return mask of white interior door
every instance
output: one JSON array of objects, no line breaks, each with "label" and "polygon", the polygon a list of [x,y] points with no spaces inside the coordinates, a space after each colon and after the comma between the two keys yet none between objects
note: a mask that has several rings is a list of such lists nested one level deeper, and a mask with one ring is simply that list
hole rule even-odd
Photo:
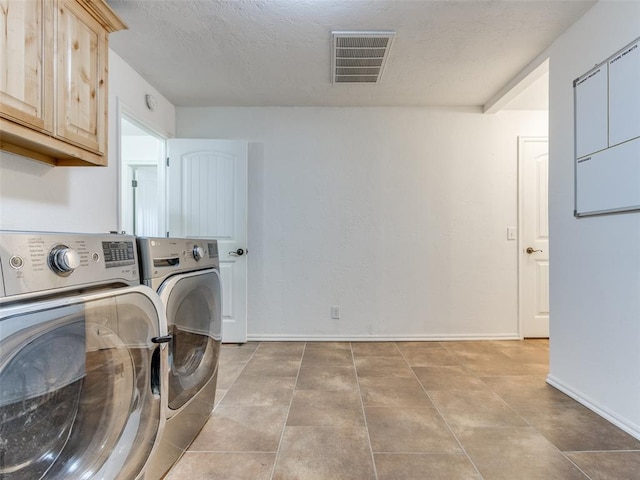
[{"label": "white interior door", "polygon": [[159,233],[160,205],[158,197],[158,174],[156,165],[131,165],[132,174],[133,202],[133,234],[140,236],[155,236]]},{"label": "white interior door", "polygon": [[528,338],[544,338],[549,336],[549,242],[548,219],[548,139],[544,137],[519,137],[519,144],[519,229],[520,233],[519,252],[519,297],[521,336]]},{"label": "white interior door", "polygon": [[218,240],[222,289],[222,314],[223,318],[222,341],[228,343],[246,343],[247,333],[247,173],[248,146],[246,142],[226,140],[192,139],[170,139],[167,143],[169,163],[168,170],[168,213],[169,237],[209,238]]}]

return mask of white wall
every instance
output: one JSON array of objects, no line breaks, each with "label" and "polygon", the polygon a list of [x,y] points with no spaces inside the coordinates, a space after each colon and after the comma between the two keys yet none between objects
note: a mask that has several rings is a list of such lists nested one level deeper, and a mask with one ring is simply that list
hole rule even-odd
[{"label": "white wall", "polygon": [[572,81],[640,35],[640,2],[607,2],[599,3],[554,43],[550,50],[550,183],[551,327],[550,382],[569,393],[639,438],[640,430],[640,212],[578,219],[573,218],[574,203],[573,92]]},{"label": "white wall", "polygon": [[[547,112],[508,112],[486,116],[475,110],[437,110],[389,108],[177,108],[178,137],[243,139],[251,141],[249,164],[249,337],[254,339],[333,338],[496,338],[517,336],[517,244],[506,239],[506,226],[517,226],[517,135],[547,135]],[[342,319],[330,319],[330,306],[341,306]]]},{"label": "white wall", "polygon": [[[119,57],[110,50],[109,69],[109,167],[54,167],[2,151],[0,155],[0,229],[93,232],[104,232],[118,229],[118,158],[117,97],[123,102],[130,114],[170,136],[175,130],[175,108]],[[144,93],[153,93],[159,101],[155,112],[149,112],[144,105]]]}]

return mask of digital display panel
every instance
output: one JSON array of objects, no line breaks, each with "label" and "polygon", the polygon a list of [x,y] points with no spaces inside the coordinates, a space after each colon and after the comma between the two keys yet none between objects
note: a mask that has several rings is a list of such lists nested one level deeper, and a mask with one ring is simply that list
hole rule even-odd
[{"label": "digital display panel", "polygon": [[133,242],[125,241],[112,241],[110,242],[102,242],[104,259],[107,268],[130,265],[135,264],[135,251]]}]

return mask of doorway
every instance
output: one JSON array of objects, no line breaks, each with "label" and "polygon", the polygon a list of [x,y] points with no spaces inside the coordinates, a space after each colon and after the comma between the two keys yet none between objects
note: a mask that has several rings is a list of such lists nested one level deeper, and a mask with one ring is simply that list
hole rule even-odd
[{"label": "doorway", "polygon": [[139,236],[166,236],[166,197],[165,146],[166,138],[154,132],[131,116],[123,113],[120,120],[121,177],[120,188],[120,231]]}]

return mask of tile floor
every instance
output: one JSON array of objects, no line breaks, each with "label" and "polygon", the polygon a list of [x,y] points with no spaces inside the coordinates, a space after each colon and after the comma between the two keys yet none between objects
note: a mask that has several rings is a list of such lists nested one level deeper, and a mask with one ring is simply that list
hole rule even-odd
[{"label": "tile floor", "polygon": [[545,383],[548,366],[548,341],[542,340],[470,342],[296,343],[266,342],[222,347],[216,409],[199,436],[165,479],[170,480],[307,480],[506,479],[510,480],[549,479],[640,480],[640,442]]}]

